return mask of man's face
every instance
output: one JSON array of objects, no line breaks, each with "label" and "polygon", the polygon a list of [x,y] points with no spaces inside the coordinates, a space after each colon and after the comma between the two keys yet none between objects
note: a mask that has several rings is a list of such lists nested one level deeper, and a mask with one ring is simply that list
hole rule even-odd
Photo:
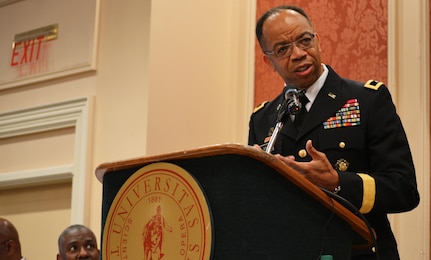
[{"label": "man's face", "polygon": [[76,229],[65,235],[61,250],[62,254],[58,255],[58,259],[63,260],[86,259],[99,260],[99,251],[97,247],[96,239],[92,233],[88,231]]},{"label": "man's face", "polygon": [[[323,72],[320,55],[320,47],[318,41],[317,33],[313,39],[313,43],[311,47],[303,50],[294,44],[290,56],[280,58],[270,54],[265,54],[264,59],[265,63],[272,67],[283,79],[288,84],[293,84],[300,88],[307,88],[315,82]],[[295,11],[287,10],[272,15],[264,22],[263,29],[263,47],[264,51],[272,51],[280,46],[285,46],[300,39],[305,35],[311,35],[315,34],[314,29],[305,17]]]}]

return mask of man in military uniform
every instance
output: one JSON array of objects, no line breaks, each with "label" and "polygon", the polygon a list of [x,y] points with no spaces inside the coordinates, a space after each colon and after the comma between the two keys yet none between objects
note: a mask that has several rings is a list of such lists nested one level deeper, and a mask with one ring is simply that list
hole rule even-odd
[{"label": "man in military uniform", "polygon": [[[287,86],[295,85],[299,90],[304,90],[308,101],[302,107],[306,113],[302,124],[298,127],[294,123],[298,116],[292,115],[288,117],[275,142],[272,153],[286,164],[296,170],[317,186],[336,193],[349,201],[365,216],[376,233],[378,250],[380,259],[399,259],[396,242],[386,214],[409,211],[417,206],[419,202],[414,166],[406,135],[387,88],[383,83],[371,80],[365,83],[361,83],[339,77],[331,67],[321,63],[319,39],[309,18],[303,10],[294,6],[280,6],[270,10],[261,17],[256,26],[256,34],[260,45],[264,53],[264,61],[282,77]],[[264,104],[252,114],[250,121],[249,138],[249,145],[265,146],[271,138],[280,110],[285,101],[286,87],[281,94],[272,101]],[[352,259],[377,259],[374,249],[352,252]]]}]

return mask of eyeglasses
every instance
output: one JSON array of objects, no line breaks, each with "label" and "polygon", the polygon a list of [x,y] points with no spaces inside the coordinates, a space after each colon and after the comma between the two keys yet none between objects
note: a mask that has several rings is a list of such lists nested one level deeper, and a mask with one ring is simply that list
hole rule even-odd
[{"label": "eyeglasses", "polygon": [[314,42],[315,34],[309,33],[305,33],[301,38],[293,42],[285,44],[277,45],[274,47],[272,51],[262,51],[267,55],[272,55],[278,58],[279,59],[287,57],[290,57],[293,51],[293,47],[294,43],[299,49],[304,50],[311,48],[314,44]]}]

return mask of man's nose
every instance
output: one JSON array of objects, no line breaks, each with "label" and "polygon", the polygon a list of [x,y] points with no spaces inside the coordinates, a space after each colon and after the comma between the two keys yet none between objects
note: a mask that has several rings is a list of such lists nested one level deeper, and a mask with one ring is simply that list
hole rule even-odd
[{"label": "man's nose", "polygon": [[78,257],[79,257],[78,259],[84,258],[88,258],[89,256],[89,255],[85,247],[80,247],[79,253]]},{"label": "man's nose", "polygon": [[294,43],[292,46],[292,51],[291,56],[290,54],[291,59],[301,59],[307,54],[306,50],[305,50]]}]

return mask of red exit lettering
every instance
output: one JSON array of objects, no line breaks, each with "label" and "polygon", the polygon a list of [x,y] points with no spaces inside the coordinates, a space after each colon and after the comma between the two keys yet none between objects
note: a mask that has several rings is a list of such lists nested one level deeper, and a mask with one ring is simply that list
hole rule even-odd
[{"label": "red exit lettering", "polygon": [[15,43],[13,49],[12,57],[11,58],[11,65],[12,67],[32,62],[34,60],[38,60],[39,58],[41,48],[41,44],[43,40],[44,36],[40,36],[40,37]]}]

